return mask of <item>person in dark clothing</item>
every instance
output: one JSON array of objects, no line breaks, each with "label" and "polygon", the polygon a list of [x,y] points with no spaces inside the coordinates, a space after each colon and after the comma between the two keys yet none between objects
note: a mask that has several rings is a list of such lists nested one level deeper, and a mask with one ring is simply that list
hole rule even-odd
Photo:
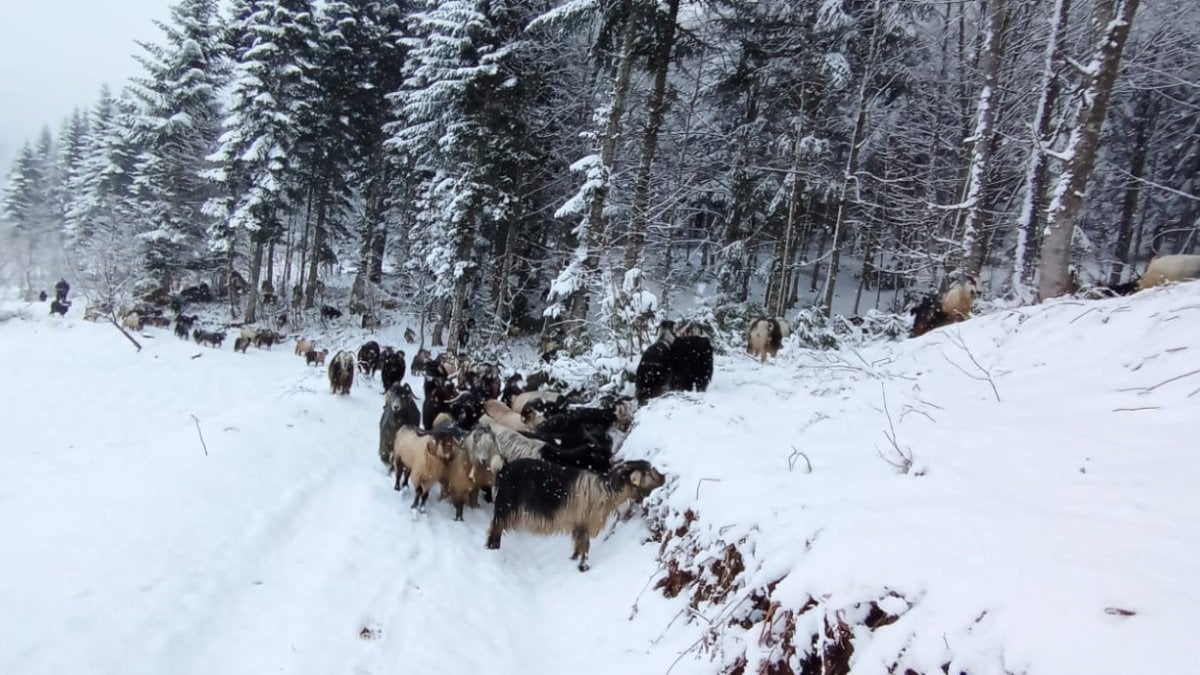
[{"label": "person in dark clothing", "polygon": [[56,298],[61,304],[66,302],[70,287],[68,283],[65,279],[61,279],[54,285]]}]

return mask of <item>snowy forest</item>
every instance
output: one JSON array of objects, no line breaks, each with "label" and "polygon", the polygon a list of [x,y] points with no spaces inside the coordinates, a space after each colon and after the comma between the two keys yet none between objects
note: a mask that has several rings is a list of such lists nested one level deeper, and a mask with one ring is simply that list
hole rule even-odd
[{"label": "snowy forest", "polygon": [[1200,8],[1191,0],[968,0],[944,3],[885,0],[233,0],[179,0],[156,41],[130,46],[143,71],[25,143],[3,183],[0,278],[34,296],[63,275],[114,303],[170,294],[204,282],[242,322],[299,317],[326,304],[373,316],[404,310],[444,324],[452,351],[466,323],[491,336],[626,330],[651,308],[662,318],[696,294],[711,297],[710,308],[753,307],[773,317],[801,307],[855,314],[902,311],[912,296],[974,276],[987,296],[1022,304],[1134,276],[1153,255],[1196,252],[1200,214]]}]

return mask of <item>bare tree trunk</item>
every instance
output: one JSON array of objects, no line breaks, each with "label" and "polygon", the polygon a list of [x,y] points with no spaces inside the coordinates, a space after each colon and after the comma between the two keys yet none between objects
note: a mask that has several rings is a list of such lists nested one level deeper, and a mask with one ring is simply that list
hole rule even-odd
[{"label": "bare tree trunk", "polygon": [[313,227],[311,249],[308,254],[308,261],[307,281],[304,293],[304,309],[310,309],[314,307],[318,281],[320,252],[324,245],[325,231],[325,223],[327,207],[323,195],[317,197],[316,214],[316,221]]},{"label": "bare tree trunk", "polygon": [[[876,54],[879,25],[883,20],[881,0],[875,0],[872,16],[872,30],[867,53],[864,63],[857,103],[856,118],[842,180],[835,219],[830,261],[826,271],[825,285],[820,304],[821,311],[827,316],[831,316],[841,250],[847,228],[844,223],[848,216],[852,195],[852,185],[857,185],[857,176],[859,165],[859,152],[863,139],[870,96],[868,90],[871,83]],[[853,191],[857,192],[856,186]]]},{"label": "bare tree trunk", "polygon": [[648,104],[648,119],[643,135],[641,160],[635,182],[630,229],[626,244],[624,264],[627,270],[640,266],[640,260],[644,252],[649,203],[649,197],[652,167],[657,151],[657,140],[665,109],[666,82],[670,65],[680,0],[668,0],[667,13],[659,16],[654,63],[655,72],[654,81]]},{"label": "bare tree trunk", "polygon": [[1084,91],[1080,99],[1077,121],[1064,155],[1067,160],[1048,212],[1048,231],[1043,243],[1039,285],[1039,299],[1046,299],[1069,293],[1072,287],[1069,271],[1071,242],[1076,220],[1083,204],[1086,187],[1095,163],[1108,101],[1116,79],[1123,50],[1139,0],[1097,0],[1093,12],[1092,23],[1096,40],[1093,56],[1084,73]]},{"label": "bare tree trunk", "polygon": [[257,307],[259,295],[259,280],[261,276],[264,248],[263,235],[262,230],[252,233],[252,252],[249,269],[249,276],[244,318],[244,322],[248,324],[253,323],[257,320]]},{"label": "bare tree trunk", "polygon": [[793,156],[793,162],[789,183],[790,184],[786,219],[782,223],[782,227],[778,228],[773,261],[764,304],[767,316],[776,317],[784,315],[787,303],[787,281],[790,276],[792,260],[794,256],[796,223],[803,193],[802,186],[800,158],[800,139],[802,135],[802,129],[797,125],[790,149]]},{"label": "bare tree trunk", "polygon": [[637,30],[635,17],[630,0],[623,1],[626,10],[626,23],[623,29],[621,53],[613,86],[612,98],[605,130],[601,142],[600,163],[603,174],[601,182],[594,190],[586,219],[587,255],[583,265],[584,284],[576,293],[571,302],[570,315],[573,324],[568,328],[577,334],[583,330],[590,305],[590,291],[588,284],[599,268],[601,252],[605,250],[609,242],[609,231],[603,213],[611,183],[611,175],[634,62]]},{"label": "bare tree trunk", "polygon": [[984,197],[990,172],[993,146],[992,140],[996,101],[996,87],[1002,59],[1004,39],[1000,33],[1004,26],[1006,9],[1003,0],[984,0],[986,7],[986,17],[980,50],[980,68],[983,79],[976,110],[976,122],[972,137],[973,141],[972,157],[966,185],[963,204],[965,208],[960,269],[965,277],[978,278],[982,262],[981,249],[983,237]]},{"label": "bare tree trunk", "polygon": [[1017,241],[1011,283],[1014,296],[1022,300],[1026,295],[1025,289],[1033,264],[1039,257],[1044,215],[1041,206],[1048,176],[1045,149],[1050,143],[1053,110],[1058,100],[1060,89],[1056,72],[1067,34],[1070,0],[1056,0],[1051,19],[1051,32],[1048,38],[1043,68],[1041,91],[1031,128],[1032,140],[1026,179],[1025,193],[1016,226]]},{"label": "bare tree trunk", "polygon": [[1124,191],[1114,255],[1114,262],[1109,277],[1109,284],[1116,284],[1120,282],[1125,270],[1130,267],[1134,220],[1141,194],[1141,181],[1145,173],[1149,142],[1151,136],[1156,112],[1156,97],[1143,95],[1135,104],[1133,146],[1129,172],[1130,176]]}]

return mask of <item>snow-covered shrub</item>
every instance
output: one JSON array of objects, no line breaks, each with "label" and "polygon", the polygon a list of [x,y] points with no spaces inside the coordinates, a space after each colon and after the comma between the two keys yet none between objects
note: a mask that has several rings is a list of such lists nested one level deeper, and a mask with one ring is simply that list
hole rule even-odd
[{"label": "snow-covered shrub", "polygon": [[624,395],[630,394],[634,363],[636,358],[625,355],[611,343],[603,342],[593,344],[587,352],[577,355],[566,354],[560,351],[558,356],[551,362],[539,368],[566,390],[578,390],[592,396],[597,396],[605,394]]},{"label": "snow-covered shrub", "polygon": [[882,312],[870,308],[862,318],[861,325],[855,325],[844,317],[840,316],[835,317],[835,334],[840,335],[844,334],[856,342],[871,342],[881,340],[898,340],[906,337],[911,328],[911,316]]},{"label": "snow-covered shrub", "polygon": [[853,325],[838,316],[832,323],[818,309],[803,309],[791,319],[792,336],[788,338],[788,342],[803,348],[821,350],[833,350],[839,348],[842,339],[852,334]]}]

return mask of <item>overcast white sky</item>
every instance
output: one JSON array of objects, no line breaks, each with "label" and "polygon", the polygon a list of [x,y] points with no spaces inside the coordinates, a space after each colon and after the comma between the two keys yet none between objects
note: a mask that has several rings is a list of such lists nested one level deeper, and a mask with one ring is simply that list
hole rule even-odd
[{"label": "overcast white sky", "polygon": [[0,0],[0,178],[7,174],[14,156],[26,139],[34,139],[46,124],[56,136],[61,121],[77,106],[87,107],[95,100],[101,85],[106,82],[117,91],[130,75],[138,74],[140,66],[131,57],[140,50],[134,40],[158,41],[161,34],[151,20],[167,20],[173,0]]}]

